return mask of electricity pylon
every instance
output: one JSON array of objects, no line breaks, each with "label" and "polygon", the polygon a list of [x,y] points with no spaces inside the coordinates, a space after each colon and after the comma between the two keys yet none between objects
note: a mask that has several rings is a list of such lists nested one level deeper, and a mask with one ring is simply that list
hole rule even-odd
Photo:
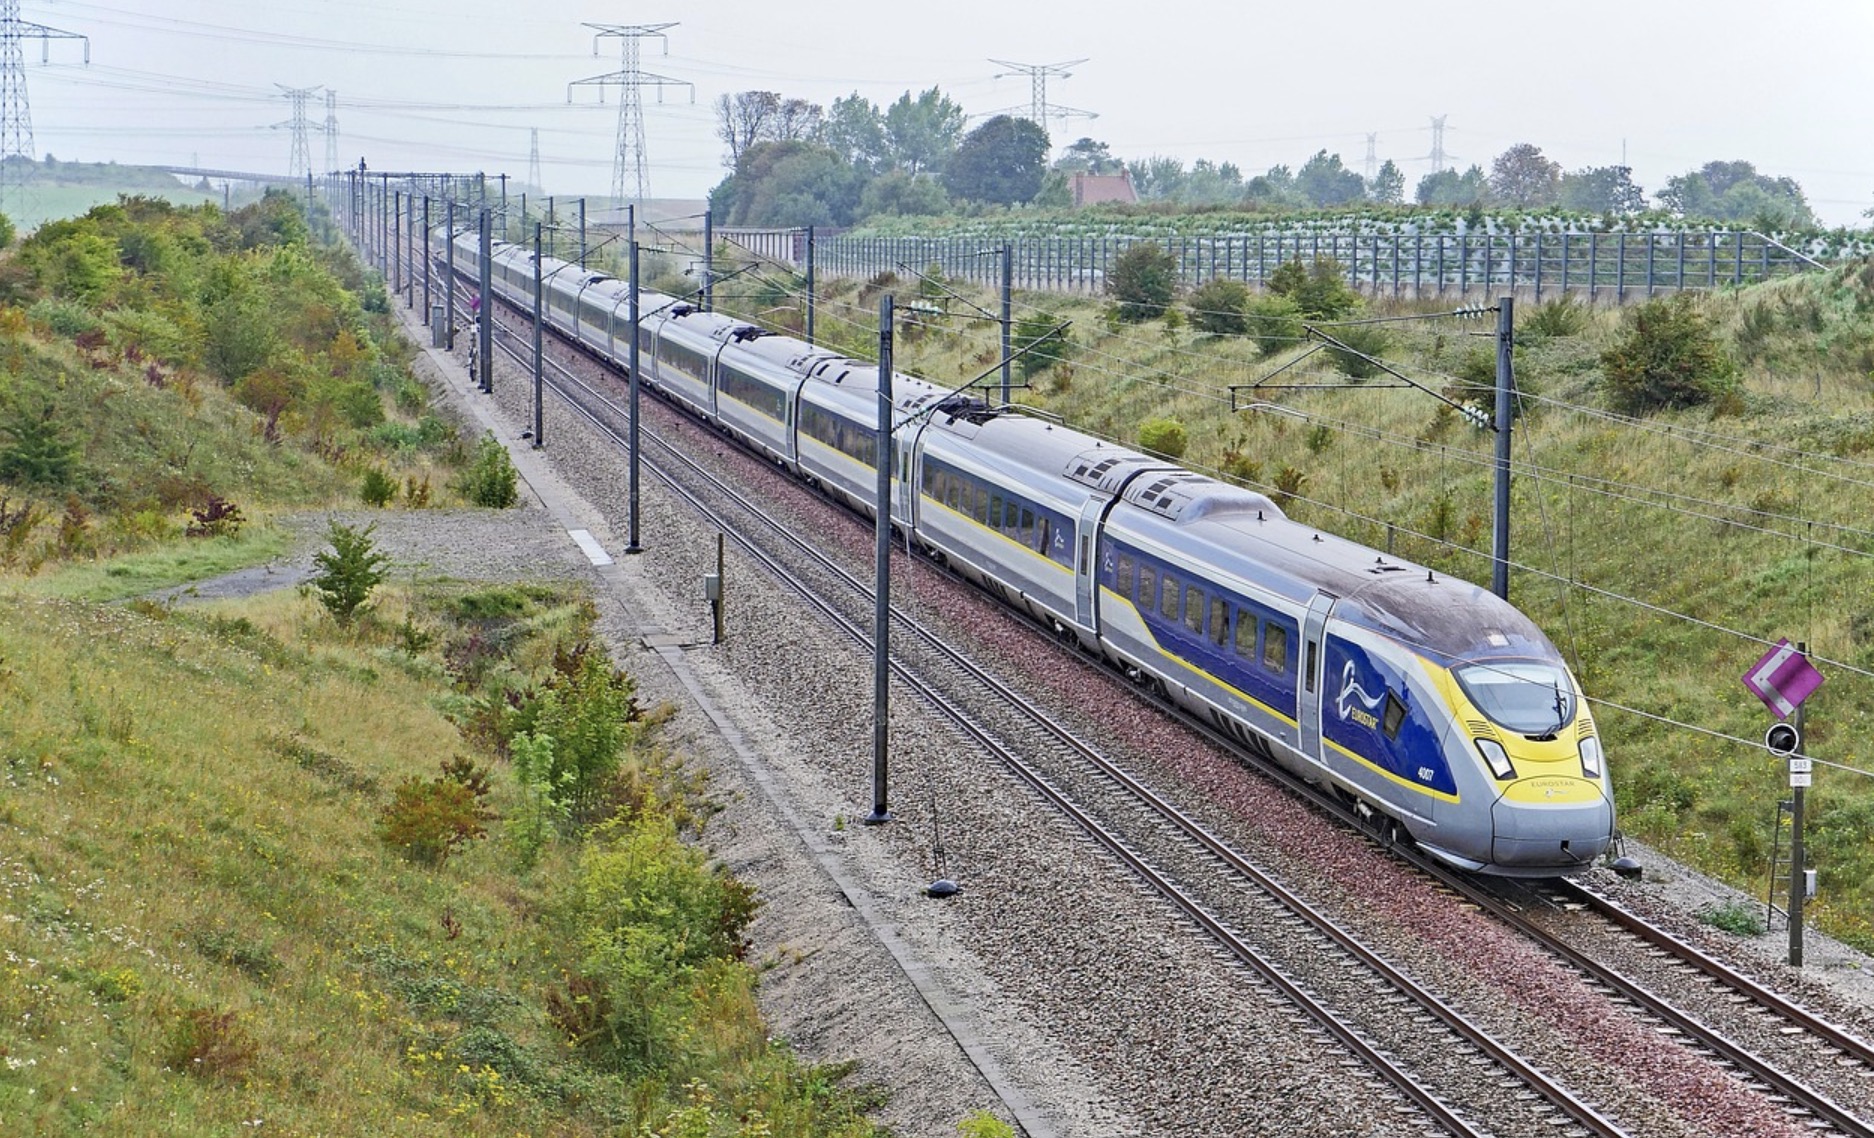
[{"label": "electricity pylon", "polygon": [[[1097,118],[1097,113],[1047,102],[1046,81],[1050,76],[1062,79],[1070,78],[1072,73],[1066,69],[1088,61],[1084,58],[1060,63],[1040,65],[1024,64],[994,59],[988,61],[1011,70],[996,75],[997,80],[1012,75],[1027,74],[1031,80],[1031,100],[1028,112],[1024,117],[1048,131],[1050,119]],[[1020,112],[1020,107],[1012,107],[994,114]]]},{"label": "electricity pylon", "polygon": [[17,207],[22,195],[27,171],[36,158],[22,46],[22,39],[35,36],[42,40],[42,62],[48,61],[50,38],[84,40],[84,63],[89,64],[89,39],[84,35],[24,21],[20,18],[19,0],[0,0],[0,210]]},{"label": "electricity pylon", "polygon": [[326,117],[322,128],[325,136],[325,162],[327,173],[334,172],[338,169],[338,147],[339,129],[336,113],[337,100],[335,91],[328,88],[325,94]]},{"label": "electricity pylon", "polygon": [[317,86],[305,88],[289,88],[277,83],[275,84],[292,103],[292,117],[286,122],[272,124],[273,129],[290,128],[292,132],[289,176],[301,180],[312,169],[308,136],[309,128],[306,111],[306,106],[309,99],[321,89]]},{"label": "electricity pylon", "polygon": [[615,26],[588,23],[584,25],[597,31],[594,41],[594,55],[598,53],[598,41],[608,37],[621,39],[623,68],[619,71],[575,81],[568,85],[568,102],[572,102],[572,87],[594,85],[599,87],[601,103],[605,86],[617,85],[621,91],[612,191],[613,201],[643,200],[648,190],[648,169],[641,92],[645,86],[656,87],[660,103],[663,87],[681,85],[690,87],[692,103],[695,97],[695,86],[687,81],[642,71],[639,62],[641,40],[650,36],[663,40],[667,55],[667,38],[662,35],[664,29],[676,26],[675,21],[651,25]]}]

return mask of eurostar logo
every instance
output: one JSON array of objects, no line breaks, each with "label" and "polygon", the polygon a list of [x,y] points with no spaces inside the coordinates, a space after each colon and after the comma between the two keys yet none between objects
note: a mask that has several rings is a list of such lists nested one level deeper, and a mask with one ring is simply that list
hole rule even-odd
[{"label": "eurostar logo", "polygon": [[1373,713],[1384,699],[1384,693],[1373,695],[1365,691],[1357,681],[1355,663],[1350,659],[1344,666],[1340,693],[1337,700],[1337,709],[1341,720],[1351,719],[1369,728],[1377,728],[1379,719]]}]

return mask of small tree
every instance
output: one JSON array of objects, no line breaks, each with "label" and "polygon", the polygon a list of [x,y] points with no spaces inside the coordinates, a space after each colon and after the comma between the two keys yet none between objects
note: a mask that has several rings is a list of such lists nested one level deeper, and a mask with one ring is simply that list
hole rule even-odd
[{"label": "small tree", "polygon": [[371,536],[375,529],[375,523],[358,530],[333,519],[328,522],[327,539],[333,548],[315,555],[315,563],[322,571],[310,581],[320,595],[321,602],[340,623],[349,623],[368,600],[371,593],[387,576],[391,558],[376,548]]},{"label": "small tree", "polygon": [[1118,302],[1118,315],[1122,321],[1138,323],[1158,317],[1169,307],[1177,294],[1177,261],[1169,251],[1152,241],[1132,244],[1114,263],[1108,284],[1109,290]]},{"label": "small tree", "polygon": [[1346,284],[1344,267],[1331,257],[1315,258],[1311,268],[1304,268],[1299,258],[1289,261],[1270,274],[1267,284],[1269,292],[1291,299],[1305,319],[1334,319],[1353,311],[1359,302],[1359,296]]},{"label": "small tree", "polygon": [[1616,409],[1632,414],[1699,405],[1736,389],[1738,367],[1722,348],[1711,324],[1690,295],[1680,294],[1647,302],[1632,311],[1620,336],[1600,357],[1606,390]]},{"label": "small tree", "polygon": [[1247,311],[1251,295],[1246,285],[1234,280],[1215,278],[1193,291],[1188,299],[1192,324],[1201,331],[1216,335],[1244,335],[1250,330]]},{"label": "small tree", "polygon": [[1306,338],[1307,334],[1300,308],[1286,296],[1271,294],[1254,298],[1246,307],[1246,316],[1251,332],[1257,339],[1259,353],[1264,356],[1273,355],[1298,345]]},{"label": "small tree", "polygon": [[465,499],[474,505],[492,508],[507,508],[518,502],[518,476],[504,445],[489,431],[478,443],[471,462],[455,482],[455,486]]}]

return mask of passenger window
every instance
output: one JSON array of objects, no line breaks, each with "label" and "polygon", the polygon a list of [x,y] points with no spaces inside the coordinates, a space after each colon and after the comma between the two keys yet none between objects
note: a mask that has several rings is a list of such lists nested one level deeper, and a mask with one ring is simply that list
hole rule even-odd
[{"label": "passenger window", "polygon": [[1051,530],[1051,524],[1045,516],[1040,521],[1035,547],[1037,551],[1044,554],[1048,552]]},{"label": "passenger window", "polygon": [[992,494],[989,503],[989,510],[987,523],[989,528],[998,530],[1002,529],[1003,505],[1003,500],[1000,494]]},{"label": "passenger window", "polygon": [[1235,631],[1235,653],[1245,659],[1255,659],[1257,622],[1251,614],[1239,609],[1236,614]]},{"label": "passenger window", "polygon": [[1120,554],[1117,559],[1115,591],[1123,595],[1130,596],[1133,590],[1134,580],[1134,563],[1130,554]]},{"label": "passenger window", "polygon": [[1171,574],[1166,574],[1163,579],[1163,587],[1161,593],[1161,615],[1171,621],[1179,618],[1180,584]]},{"label": "passenger window", "polygon": [[1285,628],[1271,623],[1264,623],[1264,629],[1262,662],[1264,667],[1279,674],[1285,671],[1287,658],[1287,633]]},{"label": "passenger window", "polygon": [[958,509],[964,501],[964,488],[960,479],[954,474],[948,474],[946,482],[946,494],[945,501],[951,509]]},{"label": "passenger window", "polygon": [[1196,586],[1186,586],[1184,602],[1184,618],[1187,625],[1192,631],[1199,633],[1203,632],[1206,608],[1204,591]]},{"label": "passenger window", "polygon": [[1220,646],[1226,643],[1228,635],[1228,611],[1225,602],[1220,598],[1212,598],[1210,608],[1210,637],[1213,643]]},{"label": "passenger window", "polygon": [[1396,739],[1406,715],[1405,705],[1389,690],[1386,697],[1386,704],[1382,719],[1382,725],[1387,739]]},{"label": "passenger window", "polygon": [[978,523],[987,524],[989,519],[990,497],[986,487],[975,485],[973,489],[973,500],[974,518]]},{"label": "passenger window", "polygon": [[1157,600],[1155,567],[1148,564],[1142,564],[1139,569],[1139,586],[1138,601],[1142,611],[1148,612],[1156,607]]},{"label": "passenger window", "polygon": [[1017,539],[1027,546],[1032,546],[1034,542],[1034,515],[1031,509],[1023,507],[1020,512],[1020,520]]}]

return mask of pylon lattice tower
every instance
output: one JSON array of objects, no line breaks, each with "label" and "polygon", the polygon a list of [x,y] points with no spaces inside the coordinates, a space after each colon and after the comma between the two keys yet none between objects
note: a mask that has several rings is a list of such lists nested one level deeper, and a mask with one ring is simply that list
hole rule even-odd
[{"label": "pylon lattice tower", "polygon": [[23,191],[28,164],[36,160],[22,44],[23,39],[36,36],[42,41],[42,62],[49,60],[49,41],[54,38],[84,40],[84,63],[89,63],[89,39],[84,35],[24,21],[20,17],[19,0],[0,0],[0,210],[18,201]]},{"label": "pylon lattice tower", "polygon": [[[1047,102],[1046,81],[1051,77],[1062,79],[1071,78],[1072,72],[1066,69],[1087,62],[1085,58],[1058,63],[1039,65],[1018,63],[994,59],[988,61],[1011,70],[995,75],[997,79],[1026,73],[1031,79],[1031,101],[1025,117],[1047,131],[1051,119],[1098,118],[1098,113]],[[1018,113],[1022,108],[1012,107],[993,114]]]},{"label": "pylon lattice tower", "polygon": [[1447,116],[1441,115],[1430,118],[1432,137],[1431,152],[1429,156],[1434,172],[1442,172],[1455,156],[1447,153],[1444,146],[1444,133]]},{"label": "pylon lattice tower", "polygon": [[1365,135],[1366,141],[1366,151],[1364,159],[1364,178],[1370,183],[1375,177],[1378,170],[1377,143],[1378,133],[1368,133]]},{"label": "pylon lattice tower", "polygon": [[536,190],[544,190],[541,170],[538,135],[538,128],[530,128],[530,151],[528,169],[528,184]]},{"label": "pylon lattice tower", "polygon": [[325,104],[326,116],[322,127],[325,137],[325,164],[327,172],[335,172],[338,168],[338,150],[339,128],[336,114],[337,100],[335,91],[328,88],[325,93]]},{"label": "pylon lattice tower", "polygon": [[612,191],[613,201],[643,200],[649,185],[642,102],[642,88],[656,87],[660,103],[665,86],[688,86],[694,103],[695,86],[687,81],[643,71],[640,65],[640,41],[651,36],[663,40],[667,55],[667,39],[662,32],[676,25],[674,21],[660,24],[621,26],[586,23],[598,32],[593,41],[596,55],[600,39],[615,38],[621,40],[623,68],[619,71],[575,81],[568,87],[568,101],[572,96],[571,87],[590,85],[599,87],[601,102],[605,85],[615,85],[621,88]]},{"label": "pylon lattice tower", "polygon": [[309,127],[306,110],[308,100],[321,89],[317,86],[305,88],[291,88],[275,83],[291,102],[293,116],[286,122],[273,124],[273,129],[290,128],[292,133],[289,176],[298,179],[305,177],[311,170],[310,148],[308,139]]}]

